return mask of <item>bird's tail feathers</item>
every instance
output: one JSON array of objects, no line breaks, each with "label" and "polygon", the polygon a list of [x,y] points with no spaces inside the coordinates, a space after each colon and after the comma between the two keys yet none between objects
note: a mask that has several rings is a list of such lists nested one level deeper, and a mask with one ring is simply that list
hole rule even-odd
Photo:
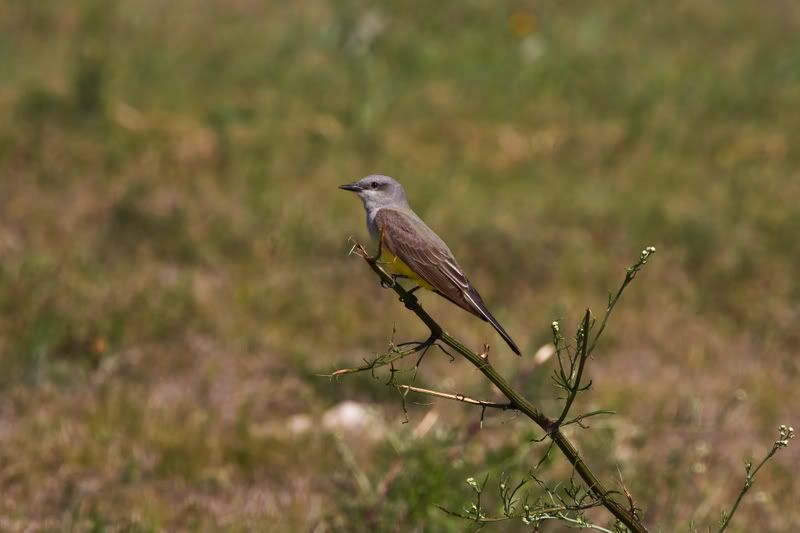
[{"label": "bird's tail feathers", "polygon": [[491,324],[494,328],[506,342],[515,354],[521,357],[521,351],[511,337],[489,311],[483,301],[480,295],[471,285],[468,290],[463,293],[464,296],[472,306],[476,315]]}]

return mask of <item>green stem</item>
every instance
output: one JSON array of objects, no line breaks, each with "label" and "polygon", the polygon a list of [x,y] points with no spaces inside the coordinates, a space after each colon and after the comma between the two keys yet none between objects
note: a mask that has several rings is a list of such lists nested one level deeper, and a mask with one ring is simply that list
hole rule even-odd
[{"label": "green stem", "polygon": [[726,530],[739,506],[743,498],[752,486],[756,475],[761,468],[777,451],[780,448],[774,444],[772,448],[752,472],[749,469],[749,462],[748,465],[748,470],[746,474],[746,479],[744,484],[738,495],[730,512],[725,515],[725,518],[717,533],[721,533]]},{"label": "green stem", "polygon": [[611,493],[602,483],[583,460],[577,450],[561,431],[555,420],[549,418],[513,388],[494,368],[489,362],[488,355],[478,355],[441,329],[438,323],[422,308],[415,296],[404,289],[400,284],[395,282],[365,251],[362,255],[373,270],[385,284],[393,289],[407,308],[416,314],[429,328],[433,334],[439,333],[439,340],[460,354],[481,371],[508,399],[515,409],[523,413],[544,430],[558,447],[588,487],[590,492],[601,501],[604,507],[632,532],[647,533],[647,529],[641,523],[631,512],[611,497]]},{"label": "green stem", "polygon": [[556,427],[560,427],[566,418],[577,395],[581,389],[581,382],[583,373],[588,356],[587,352],[589,329],[591,314],[587,308],[581,327],[583,338],[582,338],[578,356],[579,357],[577,370],[574,376],[570,376],[571,386],[564,406],[561,414],[554,424]]}]

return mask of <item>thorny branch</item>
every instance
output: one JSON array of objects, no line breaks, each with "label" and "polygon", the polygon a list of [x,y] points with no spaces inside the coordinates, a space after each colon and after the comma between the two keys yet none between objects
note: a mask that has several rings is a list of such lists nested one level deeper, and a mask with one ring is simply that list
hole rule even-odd
[{"label": "thorny branch", "polygon": [[[565,456],[586,485],[588,492],[620,522],[632,532],[643,533],[648,531],[635,515],[613,497],[614,492],[608,490],[583,460],[576,448],[561,431],[561,426],[567,415],[568,409],[564,410],[558,420],[553,420],[540,411],[509,384],[494,368],[489,361],[488,351],[478,354],[472,351],[442,329],[439,325],[420,305],[415,295],[407,291],[384,270],[375,257],[370,256],[365,248],[359,244],[355,244],[352,250],[364,259],[381,280],[383,285],[392,289],[398,294],[405,307],[416,314],[431,331],[431,335],[426,341],[411,348],[397,353],[388,352],[372,361],[366,361],[364,366],[354,369],[345,369],[335,372],[331,377],[336,377],[353,372],[372,371],[378,366],[386,365],[414,353],[427,349],[432,345],[444,344],[465,358],[482,372],[509,400],[510,407],[523,413],[543,429]],[[628,269],[625,281],[615,297],[609,300],[609,307],[598,334],[602,332],[610,312],[625,287],[633,278],[647,258],[655,249],[649,248],[642,252],[642,257],[637,265]],[[587,358],[597,341],[597,334],[591,347],[583,349]],[[572,384],[579,391],[581,386],[577,374]],[[588,339],[589,325],[587,321],[583,336]],[[578,424],[581,418],[576,418],[571,421]],[[588,340],[584,340],[582,344],[587,345]]]},{"label": "thorny branch", "polygon": [[[573,500],[569,503],[531,474],[550,497],[552,505],[538,504],[532,508],[525,500],[519,512],[517,493],[528,480],[523,480],[512,488],[501,480],[500,493],[503,503],[503,517],[489,517],[482,512],[481,495],[488,479],[479,488],[472,478],[467,480],[476,494],[476,502],[465,514],[438,507],[443,511],[453,516],[483,524],[521,518],[524,523],[536,526],[544,520],[559,520],[574,528],[595,530],[610,533],[610,530],[589,522],[584,518],[583,511],[589,508],[603,506],[616,518],[615,532],[622,526],[633,532],[648,532],[641,522],[632,496],[619,477],[627,507],[612,497],[620,492],[606,489],[585,463],[576,449],[560,429],[574,423],[585,429],[584,419],[614,411],[598,410],[567,418],[576,396],[591,387],[591,381],[583,385],[583,375],[586,362],[591,356],[622,293],[656,250],[651,246],[643,250],[637,263],[627,269],[625,278],[615,295],[609,294],[608,305],[599,327],[590,343],[589,338],[595,322],[588,308],[576,335],[576,345],[574,350],[563,342],[558,321],[552,322],[553,338],[559,367],[554,376],[555,384],[567,392],[563,409],[557,419],[549,418],[513,389],[497,372],[489,362],[487,344],[479,355],[470,350],[443,330],[439,325],[420,305],[412,290],[407,291],[390,276],[362,245],[355,243],[351,251],[362,257],[379,277],[383,287],[394,289],[407,309],[415,313],[430,329],[430,336],[423,342],[390,343],[388,351],[364,362],[361,367],[342,369],[330,374],[331,378],[353,373],[369,371],[373,374],[378,367],[390,366],[389,384],[394,385],[404,396],[411,392],[467,403],[481,407],[481,423],[487,408],[520,411],[542,428],[551,440],[550,445],[536,468],[545,461],[553,447],[557,446],[586,485],[584,496],[578,499],[579,491],[570,478],[571,490],[565,492]],[[435,345],[453,360],[452,350],[465,358],[482,372],[510,401],[504,403],[479,400],[460,395],[394,383],[396,369],[393,363],[413,354],[422,353],[415,366],[415,372],[428,349]],[[724,533],[740,503],[753,484],[757,473],[778,450],[786,447],[794,435],[794,428],[783,425],[779,427],[779,437],[766,455],[755,468],[747,461],[745,482],[729,513],[724,513],[718,533]]]}]

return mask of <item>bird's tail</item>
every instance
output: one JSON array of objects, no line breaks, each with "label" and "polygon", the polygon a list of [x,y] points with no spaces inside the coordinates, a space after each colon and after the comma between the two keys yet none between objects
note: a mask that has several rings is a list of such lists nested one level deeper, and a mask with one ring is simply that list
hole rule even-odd
[{"label": "bird's tail", "polygon": [[477,316],[490,323],[505,341],[515,354],[521,357],[521,351],[511,337],[489,311],[483,301],[480,295],[475,288],[470,285],[469,289],[463,293],[464,297],[470,303],[473,308],[472,310]]}]

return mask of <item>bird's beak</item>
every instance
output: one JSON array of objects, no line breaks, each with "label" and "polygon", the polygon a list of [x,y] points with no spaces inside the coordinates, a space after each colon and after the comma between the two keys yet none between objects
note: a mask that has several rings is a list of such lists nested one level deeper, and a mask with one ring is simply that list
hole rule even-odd
[{"label": "bird's beak", "polygon": [[349,184],[341,185],[338,187],[343,190],[354,192],[359,192],[363,189],[358,185],[354,183],[353,184]]}]

